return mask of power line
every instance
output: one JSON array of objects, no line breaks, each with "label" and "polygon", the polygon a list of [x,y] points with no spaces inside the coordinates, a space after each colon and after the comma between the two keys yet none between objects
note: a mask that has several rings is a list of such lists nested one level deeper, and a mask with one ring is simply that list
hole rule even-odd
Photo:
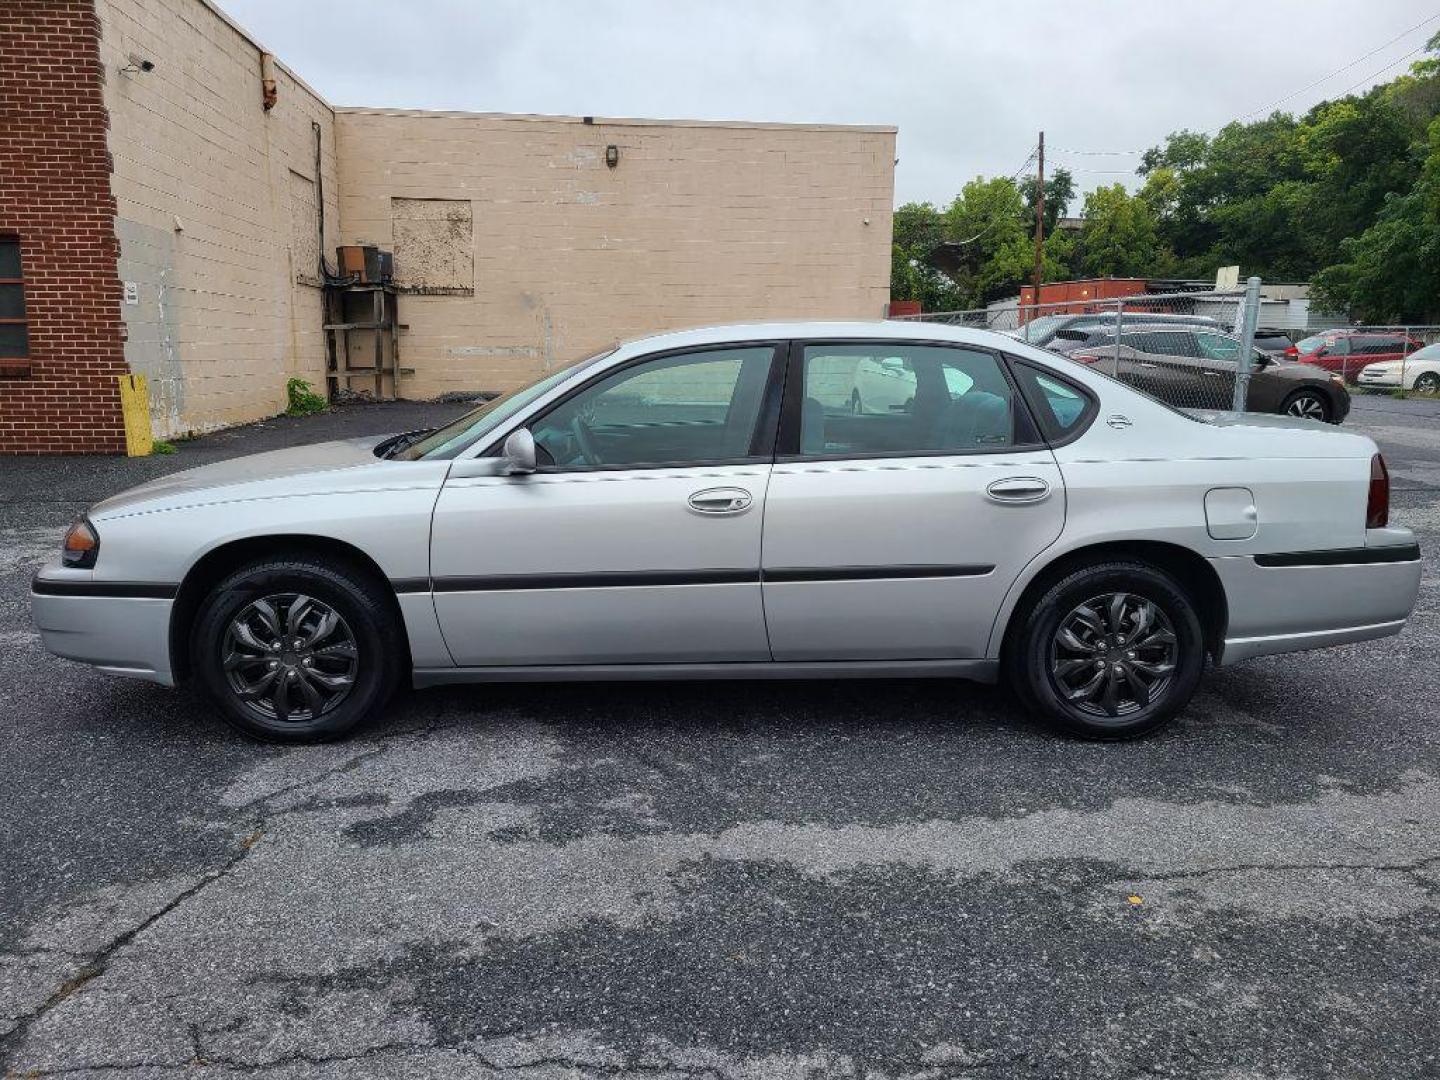
[{"label": "power line", "polygon": [[[1037,157],[1038,145],[1033,147],[1022,165],[1009,179],[1009,183],[1015,183]],[[1002,219],[998,215],[984,228],[973,236],[957,243],[963,245],[973,243],[991,231]]]},{"label": "power line", "polygon": [[1356,83],[1341,92],[1339,96],[1343,97],[1359,87],[1371,82],[1386,71],[1404,62],[1419,53],[1424,52],[1426,47],[1422,45]]},{"label": "power line", "polygon": [[[1429,23],[1440,18],[1440,12],[1437,12],[1399,34],[1378,47],[1307,85],[1261,108],[1240,117],[1242,122],[1260,114],[1267,114],[1277,106],[1318,86],[1335,76],[1363,62]],[[1394,63],[1398,63],[1424,48],[1417,49]]]},{"label": "power line", "polygon": [[[1440,19],[1439,11],[1404,31],[1372,50],[1293,92],[1239,118],[1241,122],[1262,114],[1267,114],[1276,107],[1322,84],[1335,76],[1356,66],[1430,23]],[[1138,156],[1145,154],[1146,150],[1087,150],[1051,148],[1052,153],[1089,157]],[[1380,75],[1425,50],[1426,45],[1422,45],[1342,91],[1337,96],[1342,97],[1359,87],[1372,81]],[[1096,171],[1076,169],[1072,172],[1092,172]]]}]

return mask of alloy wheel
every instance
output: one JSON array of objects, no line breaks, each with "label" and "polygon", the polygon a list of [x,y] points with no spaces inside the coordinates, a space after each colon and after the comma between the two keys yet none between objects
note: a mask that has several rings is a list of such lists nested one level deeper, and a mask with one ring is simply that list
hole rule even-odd
[{"label": "alloy wheel", "polygon": [[1287,405],[1286,414],[1303,418],[1323,421],[1325,417],[1325,407],[1323,402],[1313,394],[1299,394]]},{"label": "alloy wheel", "polygon": [[1418,376],[1414,384],[1414,389],[1418,392],[1426,394],[1440,393],[1440,376],[1433,372],[1426,372]]},{"label": "alloy wheel", "polygon": [[228,685],[246,710],[266,722],[297,723],[312,722],[339,705],[353,689],[358,671],[358,651],[353,633],[343,617],[327,604],[302,593],[279,593],[254,600],[241,609],[229,623],[222,644],[222,663]]},{"label": "alloy wheel", "polygon": [[1077,606],[1061,620],[1052,639],[1049,654],[1050,676],[1063,701],[1091,716],[1115,718],[1138,711],[1162,695],[1170,684],[1178,659],[1178,642],[1171,621],[1158,605],[1135,593],[1113,592],[1094,597]]}]

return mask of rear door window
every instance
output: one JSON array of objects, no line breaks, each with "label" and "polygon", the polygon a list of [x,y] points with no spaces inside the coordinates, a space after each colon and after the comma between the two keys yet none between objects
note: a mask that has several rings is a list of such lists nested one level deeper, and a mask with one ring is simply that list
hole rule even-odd
[{"label": "rear door window", "polygon": [[808,456],[908,456],[917,454],[999,452],[1038,441],[996,356],[986,351],[957,347],[894,342],[869,344],[830,343],[805,346],[802,363],[802,397],[799,415],[799,453]]}]

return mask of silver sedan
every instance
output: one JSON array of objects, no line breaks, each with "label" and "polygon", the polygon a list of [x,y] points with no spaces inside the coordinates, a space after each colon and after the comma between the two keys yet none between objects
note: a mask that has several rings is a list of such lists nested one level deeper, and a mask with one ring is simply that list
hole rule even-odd
[{"label": "silver sedan", "polygon": [[1310,421],[1250,415],[1181,413],[1103,374],[1004,336],[965,328],[897,323],[786,323],[693,330],[637,340],[546,376],[433,431],[349,440],[262,454],[172,475],[101,502],[76,522],[33,584],[34,619],[53,653],[165,685],[196,680],[233,725],[257,737],[289,741],[335,738],[381,713],[397,685],[502,680],[932,676],[1008,681],[1029,708],[1073,735],[1115,739],[1150,732],[1186,706],[1206,665],[1399,633],[1417,598],[1421,561],[1412,533],[1388,525],[1388,476],[1373,441]]}]

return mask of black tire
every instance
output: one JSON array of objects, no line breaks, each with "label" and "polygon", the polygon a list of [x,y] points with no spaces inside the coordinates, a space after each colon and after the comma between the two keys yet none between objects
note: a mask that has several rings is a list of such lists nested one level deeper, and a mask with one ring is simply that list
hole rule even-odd
[{"label": "black tire", "polygon": [[1279,413],[1331,423],[1335,414],[1335,408],[1329,397],[1320,391],[1311,389],[1301,389],[1286,397],[1280,407]]},{"label": "black tire", "polygon": [[1417,392],[1427,394],[1435,394],[1440,393],[1440,374],[1433,372],[1422,372],[1416,379],[1412,388]]},{"label": "black tire", "polygon": [[[1193,695],[1204,667],[1205,651],[1203,633],[1193,605],[1182,586],[1166,572],[1141,562],[1117,561],[1080,567],[1054,583],[1015,617],[1005,651],[1006,675],[1023,704],[1066,734],[1086,739],[1119,740],[1139,737],[1160,728],[1184,708]],[[1126,603],[1135,620],[1131,628],[1140,626],[1140,609],[1147,604],[1163,617],[1150,613],[1148,625],[1174,637],[1171,670],[1151,683],[1148,669],[1165,667],[1160,650],[1169,645],[1138,646],[1139,655],[1122,644],[1124,635],[1102,644],[1098,652],[1070,651],[1060,636],[1083,606],[1118,594],[1132,598]],[[1064,691],[1098,677],[1108,683],[1114,670],[1116,684],[1122,688],[1113,716],[1100,700],[1070,701]],[[1074,681],[1067,686],[1059,670],[1076,663]],[[1137,632],[1134,637],[1143,643],[1154,635]],[[1140,683],[1148,687],[1144,693],[1136,688]]]},{"label": "black tire", "polygon": [[[391,595],[369,575],[348,563],[326,561],[310,556],[268,558],[237,569],[218,584],[201,605],[194,628],[192,663],[202,689],[218,706],[227,723],[251,737],[268,742],[307,743],[338,739],[381,713],[399,684],[407,651]],[[278,611],[276,627],[286,652],[252,650],[250,644],[237,642],[237,619],[246,614],[252,634],[258,625],[262,638],[269,624],[255,613],[263,610]],[[234,681],[254,686],[264,682],[269,669],[278,669],[290,684],[283,698],[287,707],[294,693],[295,711],[281,713],[273,674],[267,691],[245,700]],[[284,646],[286,634],[314,632],[329,617],[315,614],[327,610],[336,617],[335,628],[307,653]],[[236,674],[227,669],[226,658],[246,654]],[[336,699],[312,709],[306,699],[313,691],[320,698]],[[286,624],[286,617],[298,609],[298,630]],[[321,676],[335,687],[317,685],[312,681]],[[298,647],[301,637],[289,639]]]}]

